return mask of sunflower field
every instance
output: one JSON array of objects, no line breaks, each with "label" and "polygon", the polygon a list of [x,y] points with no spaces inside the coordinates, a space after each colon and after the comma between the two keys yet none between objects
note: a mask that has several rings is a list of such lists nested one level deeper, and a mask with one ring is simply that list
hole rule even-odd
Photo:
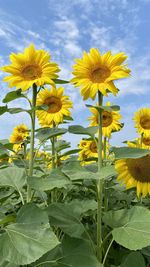
[{"label": "sunflower field", "polygon": [[[97,48],[91,48],[89,52],[84,52],[83,57],[75,60],[72,73],[73,77],[70,81],[63,80],[58,75],[60,68],[56,63],[51,61],[51,57],[49,53],[43,50],[38,50],[32,44],[22,52],[10,54],[10,64],[1,68],[4,74],[4,80],[10,89],[2,100],[2,106],[0,106],[0,115],[7,113],[8,117],[18,113],[27,113],[31,127],[18,123],[12,131],[9,140],[0,140],[0,267],[17,267],[22,266],[43,267],[150,267],[150,151],[150,108],[143,108],[136,111],[133,117],[137,134],[135,140],[125,141],[123,147],[110,147],[110,139],[114,133],[118,136],[124,125],[119,106],[109,102],[109,95],[113,94],[116,98],[119,91],[114,82],[123,78],[130,78],[131,74],[126,63],[127,56],[122,52],[114,55],[109,51],[102,55]],[[88,119],[89,126],[75,125],[71,114],[73,105],[72,100],[65,93],[64,84],[70,83],[80,91],[81,96],[85,101],[85,109],[90,109],[91,115]],[[69,142],[65,140],[66,132],[72,140],[76,134],[81,137],[79,144],[73,150]],[[26,102],[27,109],[23,109],[19,103],[22,98]],[[18,107],[12,106],[15,99],[18,103]],[[91,99],[92,105],[86,103],[87,99]]]}]

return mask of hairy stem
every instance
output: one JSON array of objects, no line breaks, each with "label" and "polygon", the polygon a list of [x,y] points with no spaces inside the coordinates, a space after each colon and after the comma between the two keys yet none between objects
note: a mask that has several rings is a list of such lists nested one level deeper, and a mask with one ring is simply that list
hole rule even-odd
[{"label": "hairy stem", "polygon": [[[34,155],[34,142],[35,130],[35,126],[36,110],[36,104],[37,92],[37,88],[36,84],[33,84],[32,97],[32,103],[31,124],[31,129],[30,146],[30,151],[29,168],[29,177],[32,177],[33,173],[33,165],[34,161],[33,163]],[[30,202],[31,200],[31,189],[29,185],[28,184],[27,191],[27,202]]]},{"label": "hairy stem", "polygon": [[[100,262],[102,262],[102,224],[101,226],[102,218],[102,190],[103,184],[101,179],[99,179],[99,181],[97,183],[97,204],[98,202],[97,211],[97,257]],[[103,162],[102,161],[102,124],[102,111],[101,109],[99,113],[98,124],[98,161],[98,172],[100,172],[102,167]],[[101,93],[98,90],[98,106],[102,106],[103,97]]]}]

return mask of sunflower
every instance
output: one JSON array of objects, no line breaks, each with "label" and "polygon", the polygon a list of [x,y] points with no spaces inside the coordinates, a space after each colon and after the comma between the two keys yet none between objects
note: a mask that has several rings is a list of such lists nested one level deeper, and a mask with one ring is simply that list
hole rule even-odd
[{"label": "sunflower", "polygon": [[[119,121],[122,117],[119,113],[118,111],[109,111],[103,110],[102,115],[102,130],[103,136],[110,138],[112,132],[117,131],[119,131],[122,127],[122,126]],[[90,126],[97,126],[98,124],[98,119],[99,113],[97,109],[95,108],[90,108],[91,113],[92,111],[93,116],[92,116],[87,119],[91,120]],[[108,103],[107,101],[106,106],[110,106],[111,105],[109,101]]]},{"label": "sunflower", "polygon": [[128,141],[127,144],[129,147],[133,147],[146,149],[150,149],[150,136],[142,136],[142,141],[141,138],[136,138],[136,139],[132,141]]},{"label": "sunflower", "polygon": [[70,116],[71,113],[70,113],[69,109],[72,108],[72,102],[70,101],[68,96],[64,96],[63,94],[64,92],[64,88],[61,87],[57,89],[54,87],[52,87],[51,90],[45,89],[40,91],[37,98],[37,106],[45,105],[49,107],[48,108],[47,110],[38,110],[37,113],[38,120],[42,127],[48,127],[52,125],[54,123],[57,125],[62,122],[63,122],[64,115],[69,116]]},{"label": "sunflower", "polygon": [[74,78],[70,81],[77,87],[81,87],[81,94],[85,100],[89,98],[95,99],[98,89],[103,95],[107,96],[108,91],[116,95],[118,92],[118,90],[114,84],[114,80],[117,80],[122,78],[129,77],[130,71],[126,66],[121,64],[126,60],[127,56],[122,52],[114,55],[109,51],[102,55],[100,54],[99,50],[95,48],[91,48],[89,53],[84,52],[82,59],[75,59],[76,63],[73,67],[74,71],[73,72]]},{"label": "sunflower", "polygon": [[12,134],[11,135],[9,140],[11,144],[12,143],[14,144],[13,147],[14,152],[15,151],[19,151],[22,147],[23,141],[25,140],[25,136],[23,136],[23,135],[16,132],[15,132]]},{"label": "sunflower", "polygon": [[10,143],[11,143],[15,144],[13,146],[13,150],[18,151],[21,149],[23,143],[29,135],[28,130],[29,130],[27,126],[25,124],[21,124],[17,126],[13,129],[13,133],[10,136],[10,140],[9,138]]},{"label": "sunflower", "polygon": [[16,126],[13,131],[14,132],[20,134],[21,134],[25,137],[28,137],[29,136],[29,132],[27,131],[29,131],[28,127],[24,124],[19,124],[21,125]]},{"label": "sunflower", "polygon": [[[94,140],[84,140],[80,141],[80,142],[78,146],[82,149],[79,152],[79,159],[80,161],[84,161],[88,159],[89,158],[98,158],[98,154],[96,141]],[[103,156],[103,151],[102,154]]]},{"label": "sunflower", "polygon": [[135,122],[135,128],[137,128],[137,133],[138,131],[141,135],[144,134],[146,136],[150,136],[150,108],[143,108],[139,110],[140,111],[135,112],[135,117],[133,119]]},{"label": "sunflower", "polygon": [[127,189],[129,189],[133,187],[136,187],[137,195],[139,198],[140,194],[144,197],[148,194],[150,194],[150,156],[148,155],[145,156],[140,158],[133,159],[133,158],[117,160],[115,166],[116,169],[119,174],[117,179],[122,181],[126,186]]},{"label": "sunflower", "polygon": [[24,53],[17,53],[19,54],[11,53],[10,58],[11,64],[7,66],[3,66],[1,69],[5,72],[7,72],[11,74],[3,79],[5,82],[9,82],[9,87],[13,87],[20,88],[24,91],[25,91],[30,88],[33,84],[36,84],[37,86],[41,86],[45,84],[49,84],[54,85],[53,79],[57,78],[59,76],[56,74],[59,70],[58,65],[55,63],[50,61],[50,57],[49,53],[43,50],[35,50],[34,44],[30,44],[29,48],[25,48]]}]

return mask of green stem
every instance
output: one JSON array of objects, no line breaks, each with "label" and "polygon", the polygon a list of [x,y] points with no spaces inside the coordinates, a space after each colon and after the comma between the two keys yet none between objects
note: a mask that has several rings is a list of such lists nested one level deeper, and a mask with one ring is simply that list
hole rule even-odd
[{"label": "green stem", "polygon": [[22,191],[18,191],[21,199],[22,204],[24,205],[25,204],[24,201],[23,196],[21,192]]},{"label": "green stem", "polygon": [[[35,126],[36,110],[36,104],[37,92],[37,88],[36,84],[33,84],[32,97],[32,103],[31,124],[31,129],[30,150],[29,168],[29,177],[32,177],[33,173],[33,165],[34,161],[33,163],[34,155],[34,142],[35,130]],[[31,189],[29,185],[28,184],[27,191],[27,202],[30,202],[31,200]]]},{"label": "green stem", "polygon": [[[98,202],[97,211],[97,257],[100,262],[102,262],[102,224],[101,226],[102,218],[102,190],[103,184],[101,178],[97,183],[97,204]],[[98,124],[98,149],[98,172],[100,172],[102,167],[103,162],[102,161],[102,124],[102,111],[101,109],[99,113]],[[103,97],[99,90],[98,93],[98,106],[102,106],[103,98]]]},{"label": "green stem", "polygon": [[110,249],[114,240],[115,239],[112,239],[108,247],[103,260],[103,265],[104,267],[105,263],[106,260]]},{"label": "green stem", "polygon": [[[107,180],[104,180],[104,208],[106,212],[108,208],[108,204],[107,191]],[[107,154],[107,137],[104,137],[104,166],[106,166]]]},{"label": "green stem", "polygon": [[107,156],[106,149],[107,141],[107,137],[104,137],[104,165],[106,165]]},{"label": "green stem", "polygon": [[52,169],[56,168],[55,167],[55,141],[54,137],[51,138],[52,150]]}]

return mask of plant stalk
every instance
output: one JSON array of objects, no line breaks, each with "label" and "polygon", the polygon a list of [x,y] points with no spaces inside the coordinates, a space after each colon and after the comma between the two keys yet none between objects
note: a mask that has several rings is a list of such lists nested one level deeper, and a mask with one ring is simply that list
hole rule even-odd
[{"label": "plant stalk", "polygon": [[[98,202],[97,211],[97,257],[100,262],[102,262],[102,222],[102,190],[103,184],[101,179],[99,179],[97,183],[97,204]],[[98,126],[98,149],[97,147],[98,153],[98,172],[100,173],[103,164],[102,159],[102,149],[103,151],[102,142],[102,110],[99,111]],[[98,93],[98,106],[102,106],[103,98],[103,97],[99,90]]]},{"label": "plant stalk", "polygon": [[[34,156],[34,142],[35,130],[35,126],[36,110],[36,104],[37,92],[37,88],[36,84],[33,84],[32,93],[32,103],[31,120],[31,129],[30,146],[30,150],[29,167],[29,177],[32,177],[33,173]],[[28,184],[27,191],[27,202],[28,204],[31,200],[31,189],[29,185]]]},{"label": "plant stalk", "polygon": [[[52,169],[55,169],[55,137],[53,137],[51,138],[52,152]],[[53,129],[55,129],[55,124],[53,121]]]},{"label": "plant stalk", "polygon": [[[104,180],[104,210],[107,211],[108,205],[107,189],[107,180]],[[104,140],[104,150],[103,148],[104,152],[104,161],[103,165],[106,166],[107,154],[107,138],[105,135]]]}]

